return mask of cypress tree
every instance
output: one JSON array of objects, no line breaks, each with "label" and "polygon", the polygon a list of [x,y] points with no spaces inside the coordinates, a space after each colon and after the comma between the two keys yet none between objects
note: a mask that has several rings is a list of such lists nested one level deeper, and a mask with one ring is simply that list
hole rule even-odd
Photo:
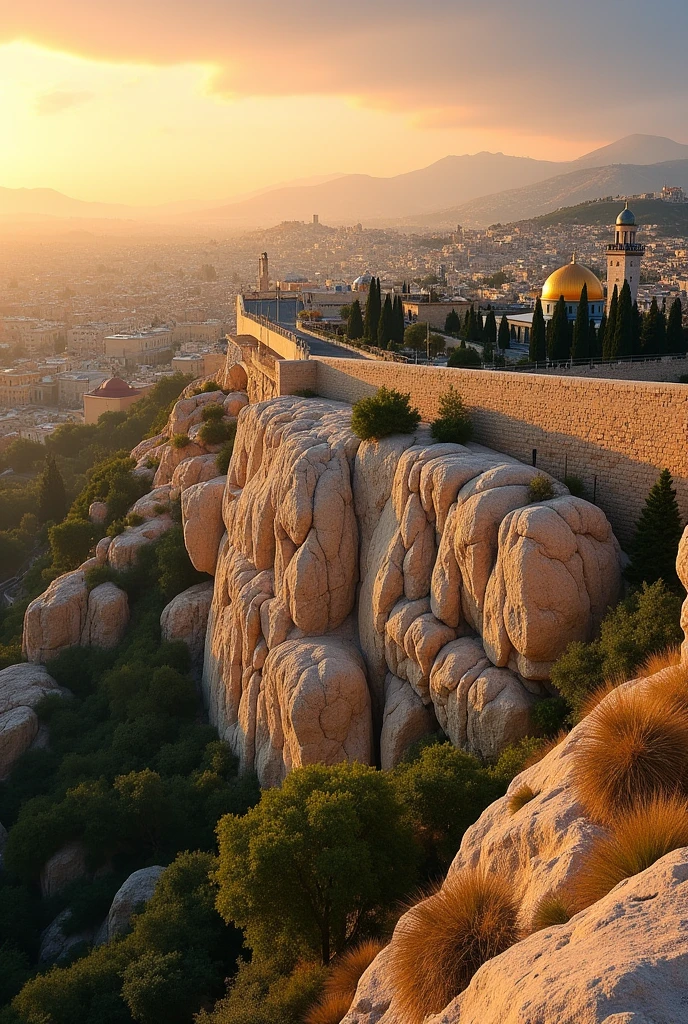
[{"label": "cypress tree", "polygon": [[589,310],[587,284],[585,282],[582,288],[575,323],[574,321],[571,355],[573,359],[584,359],[588,357],[589,353]]},{"label": "cypress tree", "polygon": [[529,357],[532,362],[545,362],[547,357],[546,328],[540,296],[536,300],[529,340]]},{"label": "cypress tree", "polygon": [[483,320],[482,315],[479,310],[474,316],[473,327],[473,332],[469,340],[477,342],[481,342],[483,338]]},{"label": "cypress tree", "polygon": [[347,324],[347,338],[352,341],[360,340],[364,334],[364,326],[359,299],[355,299],[351,306]]},{"label": "cypress tree", "polygon": [[405,322],[402,296],[396,295],[393,306],[394,322],[394,327],[393,340],[395,347],[399,347],[403,346],[404,338]]},{"label": "cypress tree", "polygon": [[641,346],[644,354],[659,354],[661,351],[662,334],[661,325],[661,314],[659,310],[656,297],[653,297],[649,311],[645,315],[642,327],[641,340]]},{"label": "cypress tree", "polygon": [[613,343],[611,354],[611,358],[631,355],[634,324],[632,299],[629,285],[626,279],[619,295],[618,306]]},{"label": "cypress tree", "polygon": [[594,353],[590,353],[599,356],[603,356],[604,347],[606,332],[607,318],[606,314],[603,314],[597,332],[595,349]]},{"label": "cypress tree", "polygon": [[641,349],[642,319],[642,315],[640,312],[637,301],[633,305],[632,333],[631,336],[631,353],[635,355],[640,353]]},{"label": "cypress tree", "polygon": [[615,284],[610,305],[604,333],[604,340],[602,354],[605,359],[612,358],[614,354],[614,350],[619,299],[617,286]]},{"label": "cypress tree", "polygon": [[598,337],[594,320],[591,318],[589,322],[588,335],[588,353],[591,358],[598,354]]},{"label": "cypress tree", "polygon": [[444,329],[445,333],[455,335],[459,333],[461,329],[461,321],[459,316],[453,307],[452,309],[446,316]]},{"label": "cypress tree", "polygon": [[668,469],[664,469],[647,497],[645,505],[636,526],[636,531],[631,547],[631,560],[625,574],[633,585],[652,584],[661,578],[670,590],[681,591],[681,586],[676,573],[676,562],[678,547],[682,533],[682,525],[671,474]]},{"label": "cypress tree", "polygon": [[487,313],[483,328],[483,345],[490,346],[493,350],[497,340],[497,325],[494,311],[490,308]]},{"label": "cypress tree", "polygon": [[378,324],[377,344],[380,349],[387,349],[393,339],[395,324],[391,300],[389,292],[385,298]]},{"label": "cypress tree", "polygon": [[670,353],[684,353],[686,350],[686,341],[682,323],[682,307],[680,298],[677,297],[673,302],[670,308],[666,331],[666,351]]},{"label": "cypress tree", "polygon": [[500,321],[497,340],[498,346],[501,350],[510,349],[510,328],[506,317],[504,314]]},{"label": "cypress tree", "polygon": [[564,296],[560,296],[550,323],[549,355],[552,360],[565,360],[569,358],[571,350],[571,333]]},{"label": "cypress tree", "polygon": [[41,523],[49,522],[60,523],[65,517],[67,510],[67,501],[64,483],[54,458],[51,453],[46,456],[45,466],[39,479],[38,498],[38,518]]}]

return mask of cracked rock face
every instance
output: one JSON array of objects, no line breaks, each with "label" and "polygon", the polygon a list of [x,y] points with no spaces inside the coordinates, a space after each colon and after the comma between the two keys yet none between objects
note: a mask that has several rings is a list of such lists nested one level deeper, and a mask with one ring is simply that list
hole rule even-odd
[{"label": "cracked rock face", "polygon": [[0,781],[8,776],[15,762],[23,752],[36,742],[39,732],[39,721],[34,709],[45,696],[54,695],[67,696],[68,692],[57,684],[42,665],[22,663],[14,665],[0,671]]}]

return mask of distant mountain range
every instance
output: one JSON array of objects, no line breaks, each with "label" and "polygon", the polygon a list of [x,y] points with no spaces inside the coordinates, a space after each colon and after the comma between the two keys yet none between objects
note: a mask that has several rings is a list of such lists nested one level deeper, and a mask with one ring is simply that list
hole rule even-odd
[{"label": "distant mountain range", "polygon": [[0,189],[0,222],[16,224],[26,220],[58,219],[72,222],[95,222],[102,230],[105,222],[130,222],[165,225],[169,229],[237,230],[270,226],[285,220],[308,220],[317,213],[322,223],[336,225],[360,222],[367,226],[396,226],[414,229],[446,229],[458,223],[473,227],[528,218],[603,196],[659,190],[665,184],[688,186],[688,146],[658,136],[632,135],[569,162],[544,161],[493,153],[446,157],[424,168],[388,178],[346,173],[288,183],[222,204],[185,202],[143,207],[80,201],[50,189]]}]

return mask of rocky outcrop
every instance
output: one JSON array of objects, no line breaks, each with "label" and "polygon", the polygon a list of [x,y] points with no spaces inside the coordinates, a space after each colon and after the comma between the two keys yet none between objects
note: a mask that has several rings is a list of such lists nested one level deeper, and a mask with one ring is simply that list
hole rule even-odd
[{"label": "rocky outcrop", "polygon": [[104,525],[107,519],[108,510],[107,505],[104,501],[94,501],[89,507],[88,514],[91,522],[97,525]]},{"label": "rocky outcrop", "polygon": [[389,673],[385,681],[385,698],[380,739],[380,765],[383,770],[389,770],[399,763],[412,745],[418,740],[434,731],[436,722],[431,710],[404,681]]},{"label": "rocky outcrop", "polygon": [[158,540],[174,524],[171,515],[163,514],[147,520],[137,526],[126,528],[124,532],[114,537],[108,549],[108,561],[112,568],[119,571],[129,568],[135,563],[142,548]]},{"label": "rocky outcrop", "polygon": [[71,883],[86,874],[86,854],[82,842],[74,841],[67,844],[55,853],[45,864],[40,875],[40,885],[42,894],[45,898],[52,896]]},{"label": "rocky outcrop", "polygon": [[171,488],[170,483],[154,488],[135,502],[130,511],[135,516],[140,516],[145,519],[151,519],[170,512],[170,494]]},{"label": "rocky outcrop", "polygon": [[[688,592],[688,525],[684,530],[679,546],[676,567],[679,578],[684,587]],[[681,625],[684,635],[684,640],[681,649],[681,659],[684,663],[688,662],[688,597],[683,602],[681,613]]]},{"label": "rocky outcrop", "polygon": [[195,484],[208,481],[219,475],[217,468],[217,456],[211,453],[186,460],[178,465],[173,474],[171,484],[173,489],[182,493],[187,488]]},{"label": "rocky outcrop", "polygon": [[[101,584],[88,593],[84,568],[60,576],[52,582],[46,591],[32,602],[25,612],[23,634],[23,652],[28,661],[38,663],[47,662],[63,650],[76,645],[114,647],[121,639],[129,620],[127,595],[112,583]],[[114,568],[121,568],[126,563],[112,559],[118,537],[108,546],[108,557]]]},{"label": "rocky outcrop", "polygon": [[66,934],[66,927],[72,916],[72,912],[67,908],[60,912],[47,928],[41,933],[39,947],[38,960],[40,964],[46,964],[55,963],[68,958],[75,948],[85,942],[90,942],[93,936],[92,930],[82,931],[70,934]]},{"label": "rocky outcrop", "polygon": [[0,671],[0,780],[6,778],[18,757],[36,741],[39,731],[39,721],[34,709],[44,697],[56,695],[67,696],[68,691],[58,685],[43,666],[31,664],[17,664]]},{"label": "rocky outcrop", "polygon": [[440,1014],[428,1019],[428,1024],[521,1024],[524,1020],[569,1024],[673,1024],[686,1018],[685,968],[688,963],[688,934],[684,926],[688,910],[688,849],[670,853],[645,871],[617,885],[607,896],[575,916],[568,924],[545,929],[514,945],[499,957],[489,961],[477,972],[468,988]]},{"label": "rocky outcrop", "polygon": [[112,941],[116,936],[123,934],[128,930],[133,915],[145,905],[154,893],[158,882],[165,868],[157,865],[136,870],[127,878],[115,895],[105,922],[98,936],[99,943]]},{"label": "rocky outcrop", "polygon": [[175,597],[163,610],[160,621],[162,638],[167,641],[181,640],[188,646],[196,674],[200,674],[202,666],[208,618],[213,594],[213,586],[212,581],[195,585]]},{"label": "rocky outcrop", "polygon": [[185,546],[195,569],[214,575],[220,542],[225,531],[222,513],[226,476],[216,476],[212,480],[191,485],[183,491],[181,504]]},{"label": "rocky outcrop", "polygon": [[206,454],[206,448],[190,440],[182,447],[177,447],[172,444],[165,444],[159,453],[160,461],[153,480],[155,487],[170,483],[177,467],[185,461]]}]

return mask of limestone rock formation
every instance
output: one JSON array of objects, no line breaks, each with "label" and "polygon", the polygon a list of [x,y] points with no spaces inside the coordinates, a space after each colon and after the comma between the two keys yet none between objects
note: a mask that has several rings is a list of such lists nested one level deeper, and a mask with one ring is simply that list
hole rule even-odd
[{"label": "limestone rock formation", "polygon": [[151,519],[170,511],[170,492],[171,488],[170,483],[154,488],[135,502],[131,509],[132,514],[140,516],[145,519]]},{"label": "limestone rock formation", "polygon": [[156,865],[135,871],[127,878],[115,895],[106,919],[97,939],[102,942],[109,942],[118,935],[125,933],[129,927],[133,914],[143,906],[152,896],[165,867]]},{"label": "limestone rock formation", "polygon": [[222,515],[223,498],[227,476],[217,476],[210,480],[194,484],[186,488],[182,494],[182,517],[185,545],[194,567],[199,571],[214,574],[220,542],[225,531]]},{"label": "limestone rock formation", "polygon": [[187,444],[180,448],[170,444],[164,445],[160,452],[160,462],[155,474],[153,481],[156,487],[166,484],[171,482],[175,470],[180,464],[189,459],[195,458],[206,453],[205,448],[190,440]]},{"label": "limestone rock formation", "polygon": [[72,882],[86,874],[86,854],[82,842],[75,841],[67,844],[55,853],[44,865],[40,877],[41,892],[44,897],[50,897]]},{"label": "limestone rock formation", "polygon": [[433,732],[436,727],[436,721],[432,712],[405,681],[389,673],[385,682],[385,699],[380,740],[380,762],[382,770],[389,770],[395,766],[414,743],[423,737]]},{"label": "limestone rock formation", "polygon": [[138,557],[141,548],[159,539],[174,524],[171,515],[163,514],[152,518],[137,526],[129,527],[122,533],[114,537],[108,549],[108,561],[112,568],[119,571],[126,569],[133,565]]},{"label": "limestone rock formation", "polygon": [[215,454],[207,454],[184,460],[174,471],[171,482],[172,488],[182,493],[187,487],[210,480],[219,475],[217,468],[217,459]]},{"label": "limestone rock formation", "polygon": [[[121,639],[129,620],[127,595],[112,583],[100,584],[89,593],[83,568],[62,575],[52,582],[46,591],[32,602],[25,613],[23,635],[23,652],[28,661],[37,663],[46,662],[66,648],[81,644],[108,647],[115,646]],[[108,558],[115,568],[122,568],[124,563],[113,559],[113,551],[117,537],[108,548]]]},{"label": "limestone rock formation", "polygon": [[58,962],[68,957],[73,949],[82,943],[90,941],[92,937],[92,931],[83,931],[72,934],[66,934],[62,927],[67,925],[72,916],[72,912],[67,908],[62,910],[46,929],[41,933],[38,957],[39,964],[48,964]]},{"label": "limestone rock formation", "polygon": [[213,594],[213,586],[212,581],[195,585],[176,596],[163,610],[160,621],[162,638],[167,641],[182,640],[189,648],[195,670],[200,673],[202,667],[208,618]]},{"label": "limestone rock formation", "polygon": [[107,518],[108,509],[106,503],[102,501],[95,501],[90,504],[88,512],[89,518],[91,522],[97,525],[103,525]]}]

